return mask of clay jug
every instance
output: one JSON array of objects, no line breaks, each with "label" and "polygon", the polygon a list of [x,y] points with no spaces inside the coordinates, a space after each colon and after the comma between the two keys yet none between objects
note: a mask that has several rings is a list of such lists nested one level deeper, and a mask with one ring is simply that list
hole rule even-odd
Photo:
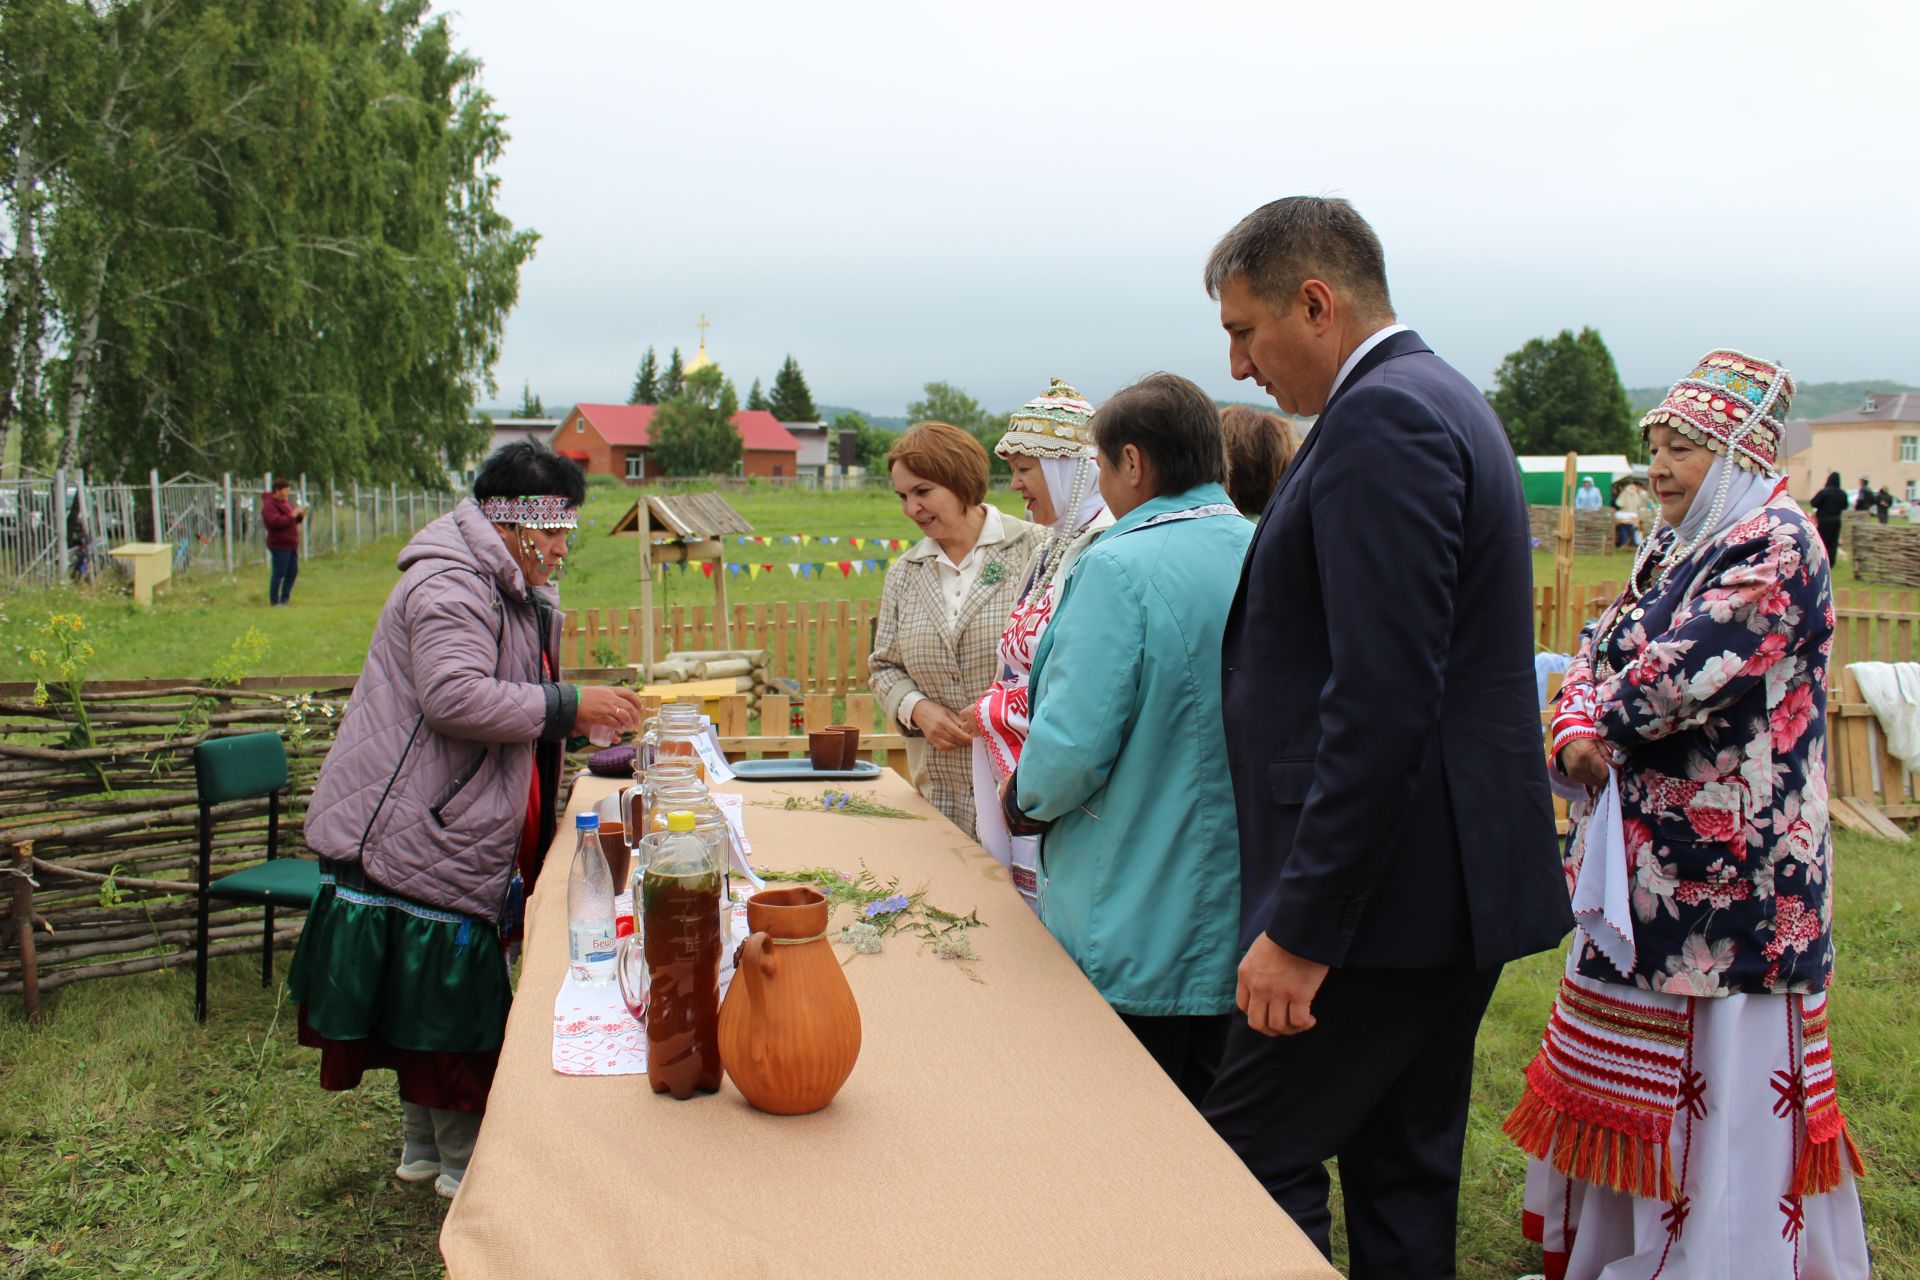
[{"label": "clay jug", "polygon": [[742,945],[737,970],[719,1015],[720,1056],[729,1077],[752,1106],[768,1113],[790,1115],[811,1113],[827,1106],[852,1071],[861,1043],[860,1017],[852,992],[827,935],[829,910],[825,897],[810,887],[794,886],[763,891],[747,900],[749,936]]}]

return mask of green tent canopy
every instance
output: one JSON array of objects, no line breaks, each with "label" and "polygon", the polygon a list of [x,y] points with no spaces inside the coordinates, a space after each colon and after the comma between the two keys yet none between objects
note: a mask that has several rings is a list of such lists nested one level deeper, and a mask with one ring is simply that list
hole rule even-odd
[{"label": "green tent canopy", "polygon": [[[1527,503],[1531,505],[1559,506],[1566,462],[1565,454],[1555,455],[1525,455],[1517,457]],[[1578,477],[1592,479],[1602,495],[1603,505],[1612,506],[1613,481],[1632,472],[1632,465],[1625,455],[1581,455],[1578,460]]]}]

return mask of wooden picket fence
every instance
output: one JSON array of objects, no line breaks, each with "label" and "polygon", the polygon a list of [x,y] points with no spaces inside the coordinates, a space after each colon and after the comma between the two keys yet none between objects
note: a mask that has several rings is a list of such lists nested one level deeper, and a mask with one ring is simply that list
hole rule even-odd
[{"label": "wooden picket fence", "polygon": [[[803,694],[844,694],[867,690],[878,600],[841,600],[735,604],[727,615],[732,629],[724,644],[720,610],[707,605],[656,607],[653,611],[656,661],[678,651],[726,649],[770,652],[770,675],[795,682]],[[566,610],[563,623],[563,660],[570,668],[604,668],[641,662],[641,608]]]}]

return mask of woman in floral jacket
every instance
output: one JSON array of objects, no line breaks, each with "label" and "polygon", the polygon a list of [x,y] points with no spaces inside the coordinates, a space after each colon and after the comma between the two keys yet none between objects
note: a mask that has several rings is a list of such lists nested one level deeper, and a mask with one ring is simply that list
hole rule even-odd
[{"label": "woman in floral jacket", "polygon": [[1548,1276],[1865,1276],[1867,1259],[1854,1173],[1863,1172],[1839,1109],[1827,1032],[1827,989],[1834,960],[1824,716],[1833,620],[1828,562],[1814,527],[1777,480],[1780,429],[1794,385],[1785,370],[1730,350],[1712,352],[1644,419],[1662,528],[1642,545],[1629,586],[1582,637],[1553,718],[1553,763],[1563,776],[1584,785],[1564,863],[1578,924],[1557,1004],[1507,1130],[1530,1154],[1525,1227],[1545,1247]]}]

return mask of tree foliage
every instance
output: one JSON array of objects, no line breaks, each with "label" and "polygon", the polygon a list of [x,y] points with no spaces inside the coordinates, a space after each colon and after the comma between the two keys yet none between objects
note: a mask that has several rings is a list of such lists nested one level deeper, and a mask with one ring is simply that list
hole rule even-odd
[{"label": "tree foliage", "polygon": [[740,410],[736,391],[717,366],[708,365],[685,375],[680,395],[661,403],[652,420],[650,457],[655,465],[667,475],[730,475],[742,460],[744,442],[732,418]]},{"label": "tree foliage", "polygon": [[923,386],[923,398],[909,403],[905,411],[910,422],[941,421],[959,427],[975,436],[989,455],[990,471],[997,475],[1010,474],[1008,462],[994,454],[993,450],[1006,430],[1006,416],[990,414],[975,400],[953,385],[943,382],[930,382]]},{"label": "tree foliage", "polygon": [[1597,331],[1587,326],[1577,334],[1565,329],[1552,339],[1534,338],[1504,359],[1495,375],[1495,388],[1487,398],[1501,419],[1518,454],[1629,453],[1635,443],[1633,412],[1610,351]]},{"label": "tree foliage", "polygon": [[655,386],[655,404],[661,404],[676,398],[682,393],[686,381],[681,354],[677,346],[671,350],[668,364]]},{"label": "tree foliage", "polygon": [[650,345],[641,358],[629,396],[628,404],[652,405],[658,403],[658,391],[660,379],[655,350]]},{"label": "tree foliage", "polygon": [[10,236],[0,306],[0,438],[18,428],[29,463],[84,465],[96,473],[304,471],[317,476],[443,483],[447,458],[468,455],[484,441],[470,411],[489,378],[535,235],[515,228],[497,212],[495,166],[508,135],[470,57],[453,47],[444,19],[427,17],[425,0],[9,0],[0,27],[0,204]]},{"label": "tree foliage", "polygon": [[813,422],[818,420],[818,414],[803,374],[790,353],[776,375],[770,395],[768,408],[779,422]]},{"label": "tree foliage", "polygon": [[771,407],[771,403],[766,396],[762,388],[761,380],[756,377],[752,383],[745,407],[748,411],[768,411]]},{"label": "tree foliage", "polygon": [[851,432],[857,439],[857,464],[874,474],[884,474],[886,469],[886,456],[896,438],[896,434],[871,423],[860,413],[848,409],[836,416],[832,425],[835,436]]},{"label": "tree foliage", "polygon": [[545,418],[546,411],[542,398],[532,390],[530,383],[525,381],[520,402],[513,411],[513,416],[520,418]]}]

